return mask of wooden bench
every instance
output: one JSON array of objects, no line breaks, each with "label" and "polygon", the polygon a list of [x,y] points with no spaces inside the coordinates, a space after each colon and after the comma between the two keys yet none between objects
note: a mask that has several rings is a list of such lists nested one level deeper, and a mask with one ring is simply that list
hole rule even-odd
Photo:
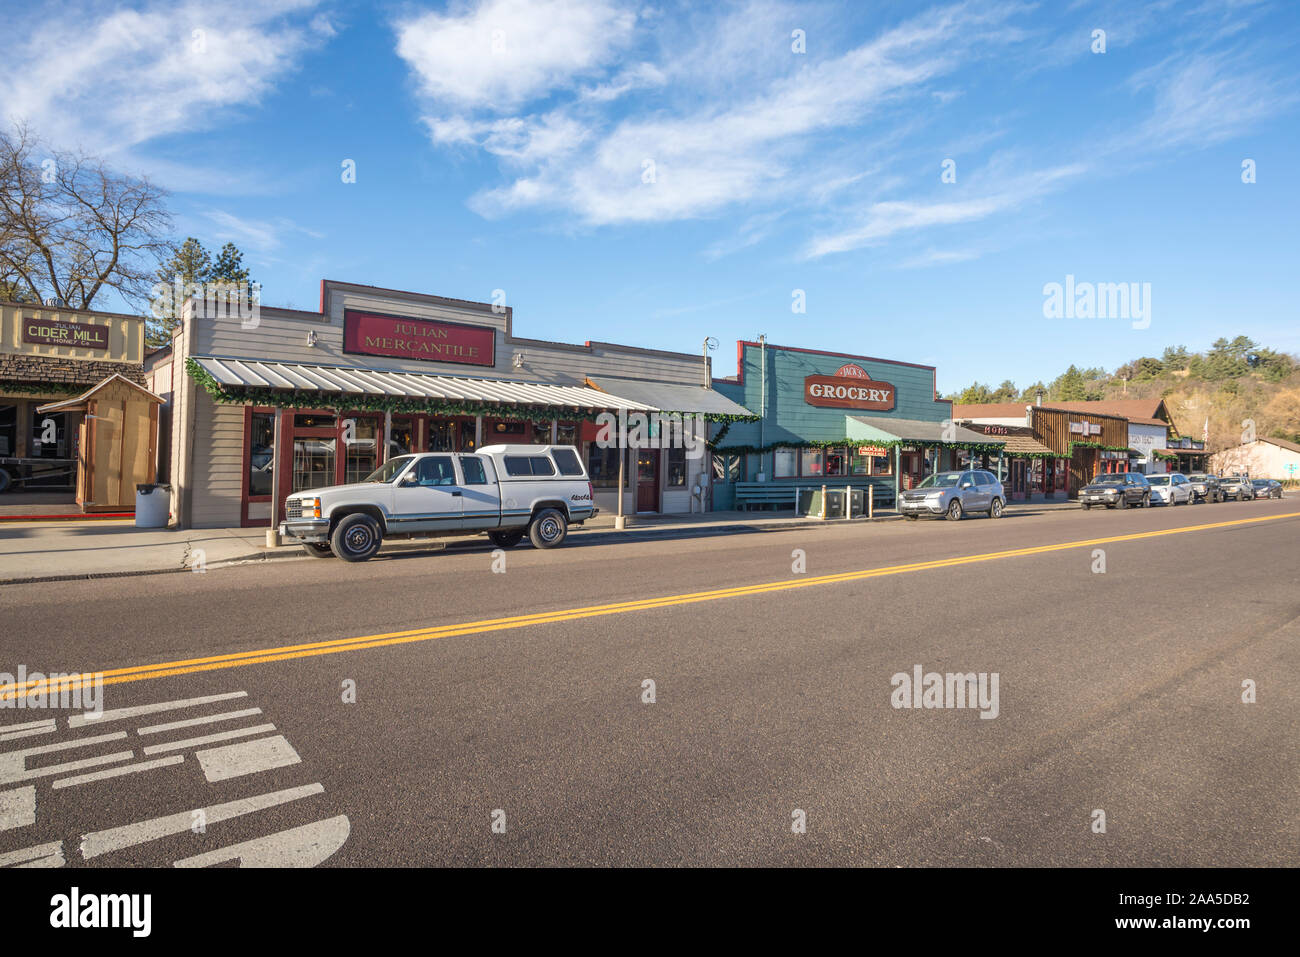
[{"label": "wooden bench", "polygon": [[[735,506],[747,509],[752,505],[772,504],[782,508],[795,509],[799,490],[805,488],[821,489],[821,484],[807,483],[800,485],[764,482],[738,482],[735,486]],[[874,487],[873,508],[892,508],[895,504],[894,488],[877,483]],[[845,486],[829,478],[826,484],[828,491],[842,491]],[[865,490],[867,485],[852,485],[853,489]]]},{"label": "wooden bench", "polygon": [[794,510],[796,505],[797,487],[793,485],[762,482],[737,482],[735,486],[735,504],[746,509],[755,504],[772,504]]}]

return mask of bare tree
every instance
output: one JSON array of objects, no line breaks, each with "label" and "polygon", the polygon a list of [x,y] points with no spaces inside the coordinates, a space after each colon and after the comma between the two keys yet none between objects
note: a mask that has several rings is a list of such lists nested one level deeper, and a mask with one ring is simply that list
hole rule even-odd
[{"label": "bare tree", "polygon": [[168,193],[147,179],[113,171],[100,159],[80,151],[44,151],[38,139],[21,123],[9,131],[0,130],[0,290],[8,290],[10,298],[55,299],[75,308],[88,308],[107,291],[113,290],[127,303],[141,308],[148,299],[158,263],[171,252],[171,220],[165,204]]}]

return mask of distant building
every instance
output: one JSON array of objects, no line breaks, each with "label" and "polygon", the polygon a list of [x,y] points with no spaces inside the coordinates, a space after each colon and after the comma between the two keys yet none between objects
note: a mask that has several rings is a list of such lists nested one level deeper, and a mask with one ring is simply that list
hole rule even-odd
[{"label": "distant building", "polygon": [[1212,471],[1222,474],[1246,473],[1253,478],[1268,478],[1280,480],[1292,480],[1300,478],[1300,444],[1278,438],[1265,438],[1213,453],[1210,457],[1210,467]]}]

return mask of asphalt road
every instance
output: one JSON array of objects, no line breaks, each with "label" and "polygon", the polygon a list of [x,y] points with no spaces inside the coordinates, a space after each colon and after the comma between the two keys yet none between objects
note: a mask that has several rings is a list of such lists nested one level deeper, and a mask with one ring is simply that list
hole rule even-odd
[{"label": "asphalt road", "polygon": [[[1288,500],[1114,512],[1070,510],[965,521],[875,524],[508,552],[501,573],[491,549],[405,551],[358,566],[331,560],[237,566],[197,573],[0,587],[0,672],[107,672],[101,723],[70,729],[66,711],[0,710],[0,861],[122,865],[245,861],[408,866],[439,864],[1120,865],[1298,865],[1300,860],[1300,506]],[[977,709],[893,707],[894,675],[922,672],[997,674],[996,718]],[[112,711],[170,702],[183,703],[137,715]],[[1255,703],[1242,702],[1244,680],[1256,683]]]}]

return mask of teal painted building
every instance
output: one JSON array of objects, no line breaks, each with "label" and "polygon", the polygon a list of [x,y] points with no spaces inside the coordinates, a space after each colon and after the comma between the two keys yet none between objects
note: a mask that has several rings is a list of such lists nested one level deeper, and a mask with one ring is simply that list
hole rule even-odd
[{"label": "teal painted building", "polygon": [[933,470],[955,467],[958,450],[978,447],[995,452],[998,442],[952,424],[952,401],[936,398],[934,367],[862,356],[740,341],[737,377],[713,380],[715,390],[762,417],[759,422],[737,422],[712,428],[712,509],[723,510],[762,504],[793,509],[799,487],[872,488],[875,502],[892,505],[899,489],[912,487]]}]

